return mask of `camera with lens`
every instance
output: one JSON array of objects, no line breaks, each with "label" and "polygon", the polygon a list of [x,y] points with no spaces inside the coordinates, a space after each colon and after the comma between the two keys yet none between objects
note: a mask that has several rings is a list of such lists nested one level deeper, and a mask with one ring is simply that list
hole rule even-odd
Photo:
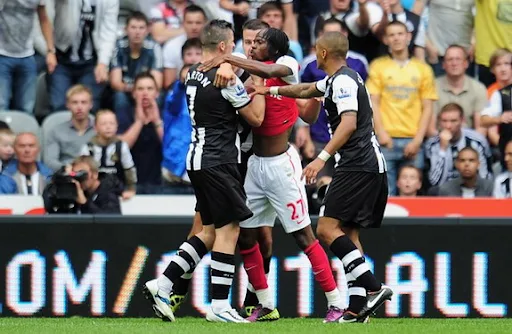
[{"label": "camera with lens", "polygon": [[63,167],[53,175],[51,180],[43,192],[43,196],[45,208],[48,213],[77,213],[77,208],[76,201],[78,196],[77,191],[77,187],[73,181],[74,180],[82,182],[88,179],[88,173],[84,171],[72,172],[67,172],[64,167]]}]

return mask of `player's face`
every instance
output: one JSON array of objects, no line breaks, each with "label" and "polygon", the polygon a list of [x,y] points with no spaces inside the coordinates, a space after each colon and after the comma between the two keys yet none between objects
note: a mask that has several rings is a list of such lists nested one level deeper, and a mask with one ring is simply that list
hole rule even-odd
[{"label": "player's face", "polygon": [[506,145],[504,153],[504,159],[506,164],[507,170],[512,172],[512,142],[510,142]]},{"label": "player's face", "polygon": [[205,18],[202,13],[190,13],[186,15],[185,14],[183,25],[183,27],[188,38],[196,38],[200,36],[201,31],[206,23]]},{"label": "player's face", "polygon": [[458,138],[461,132],[463,120],[457,110],[452,110],[454,111],[449,110],[444,112],[440,114],[440,126],[441,130],[447,130],[451,132],[453,138]]},{"label": "player's face", "polygon": [[469,65],[466,57],[464,51],[457,47],[453,47],[448,49],[445,55],[443,66],[448,76],[460,76],[464,74]]},{"label": "player's face", "polygon": [[146,22],[142,20],[138,20],[132,19],[126,27],[126,32],[128,39],[131,43],[138,44],[142,44],[148,33],[148,28]]},{"label": "player's face", "polygon": [[497,82],[507,82],[511,80],[512,78],[512,54],[510,54],[499,58],[498,59],[492,69],[492,71],[496,77]]},{"label": "player's face", "polygon": [[410,38],[410,35],[406,29],[406,28],[400,25],[392,25],[386,28],[385,43],[391,50],[391,51],[398,52],[405,50],[408,46]]},{"label": "player's face", "polygon": [[114,114],[110,113],[104,113],[106,114],[101,114],[101,116],[96,118],[96,123],[95,127],[98,134],[102,136],[104,138],[112,138],[116,135],[118,126],[116,118]]},{"label": "player's face", "polygon": [[191,47],[184,51],[183,56],[183,63],[186,64],[195,64],[200,62],[202,57],[202,50],[201,48]]},{"label": "player's face", "polygon": [[261,30],[254,30],[246,29],[244,30],[243,31],[243,44],[244,54],[245,54],[247,58],[251,59],[251,51],[254,45],[255,40],[257,35]]},{"label": "player's face", "polygon": [[268,45],[267,40],[263,37],[265,30],[261,30],[256,36],[254,43],[251,50],[251,55],[252,59],[258,60],[260,61],[267,60],[268,58]]},{"label": "player's face", "polygon": [[402,196],[411,196],[416,195],[421,188],[422,184],[419,177],[418,172],[415,168],[402,168],[401,172],[397,181],[397,186]]},{"label": "player's face", "polygon": [[279,10],[268,10],[261,18],[261,20],[266,23],[272,28],[278,29],[282,29],[284,24],[284,19],[281,11]]},{"label": "player's face", "polygon": [[460,152],[458,157],[456,161],[456,167],[462,177],[467,179],[475,177],[477,173],[479,166],[479,161],[478,156],[475,152],[468,150]]},{"label": "player's face", "polygon": [[158,93],[155,81],[149,78],[144,78],[137,81],[133,91],[133,95],[135,100],[141,99],[142,104],[143,108],[148,108],[151,104],[151,102],[157,98]]}]

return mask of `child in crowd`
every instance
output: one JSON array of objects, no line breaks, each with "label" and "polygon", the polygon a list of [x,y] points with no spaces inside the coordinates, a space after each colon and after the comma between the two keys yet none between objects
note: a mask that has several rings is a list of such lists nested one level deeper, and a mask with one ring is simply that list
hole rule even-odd
[{"label": "child in crowd", "polygon": [[397,183],[398,192],[400,197],[415,197],[419,195],[419,191],[422,186],[422,171],[419,169],[411,165],[404,165],[399,171]]},{"label": "child in crowd", "polygon": [[2,171],[14,157],[14,150],[13,146],[15,138],[14,132],[8,128],[1,128],[0,131],[0,171]]},{"label": "child in crowd", "polygon": [[101,110],[97,112],[95,120],[95,129],[97,133],[86,146],[83,147],[81,154],[93,156],[100,166],[99,171],[100,175],[110,174],[116,176],[121,183],[124,190],[121,197],[126,200],[134,196],[136,192],[137,175],[136,170],[130,150],[126,142],[119,139],[117,135],[118,124],[116,116],[111,110]]}]

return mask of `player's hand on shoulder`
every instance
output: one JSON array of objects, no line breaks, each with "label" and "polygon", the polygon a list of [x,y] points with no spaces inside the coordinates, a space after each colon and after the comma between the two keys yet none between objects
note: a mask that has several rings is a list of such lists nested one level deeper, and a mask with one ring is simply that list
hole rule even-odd
[{"label": "player's hand on shoulder", "polygon": [[217,67],[224,63],[225,63],[225,56],[219,56],[204,62],[198,66],[197,70],[202,72],[206,72],[212,69],[213,68]]},{"label": "player's hand on shoulder", "polygon": [[228,86],[233,85],[236,81],[236,75],[231,65],[226,63],[220,65],[219,69],[217,70],[214,82],[214,85],[219,88],[225,88]]},{"label": "player's hand on shoulder", "polygon": [[263,86],[258,86],[254,85],[253,88],[254,90],[249,94],[252,99],[255,95],[268,95],[269,93],[269,87]]},{"label": "player's hand on shoulder", "polygon": [[324,161],[318,158],[314,160],[305,167],[302,174],[302,179],[306,179],[306,184],[311,184],[316,183],[316,177],[320,170],[322,170],[325,165]]}]

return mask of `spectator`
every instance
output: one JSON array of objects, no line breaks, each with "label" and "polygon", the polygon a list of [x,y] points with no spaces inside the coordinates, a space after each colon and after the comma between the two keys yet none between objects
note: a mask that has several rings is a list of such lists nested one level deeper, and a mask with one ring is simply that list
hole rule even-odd
[{"label": "spectator", "polygon": [[16,159],[10,162],[5,169],[5,174],[11,176],[16,183],[17,193],[25,195],[41,195],[53,172],[50,168],[37,160],[40,150],[39,142],[35,134],[31,133],[21,133],[16,136],[14,144],[14,150],[16,155]]},{"label": "spectator", "polygon": [[[39,17],[36,15],[34,22],[33,38],[34,44],[34,56],[36,63],[37,73],[46,72],[48,69],[46,63],[46,59],[48,54],[49,48],[46,42],[43,32],[41,28]],[[55,12],[55,0],[44,0],[45,7],[47,16],[50,22],[54,22]],[[52,50],[56,50],[54,46]],[[56,53],[53,53],[54,58]]]},{"label": "spectator", "polygon": [[66,95],[67,101],[67,107],[71,112],[71,119],[55,126],[53,130],[45,140],[44,147],[44,162],[52,169],[56,171],[62,167],[71,163],[80,153],[83,146],[95,135],[94,126],[89,117],[90,112],[93,106],[91,90],[85,86],[81,85],[75,85],[69,89]]},{"label": "spectator", "polygon": [[417,197],[422,186],[422,171],[419,169],[411,165],[404,165],[399,169],[397,182],[398,196],[403,197]]},{"label": "spectator", "polygon": [[0,1],[0,110],[14,109],[29,113],[33,113],[35,103],[37,70],[34,56],[33,33],[35,14],[37,13],[48,51],[46,61],[49,72],[53,72],[57,62],[55,54],[52,25],[46,13],[44,0],[33,1],[17,0]]},{"label": "spectator", "polygon": [[[411,36],[408,46],[409,46],[409,54],[412,55],[421,60],[425,61],[425,47],[426,43],[425,24],[420,16],[404,8],[399,0],[388,0],[389,7],[384,5],[384,14],[381,21],[381,26],[386,26],[389,22],[398,21],[405,24]],[[382,44],[381,50],[381,54],[387,54],[387,47]]]},{"label": "spectator", "polygon": [[163,133],[163,122],[160,117],[159,109],[156,101],[158,94],[156,82],[150,73],[140,73],[136,78],[134,82],[134,87],[133,96],[135,100],[135,112],[128,110],[116,110],[119,125],[118,132],[122,140],[127,142],[130,148],[137,170],[137,181],[138,179],[137,191],[139,194],[160,192],[161,182],[162,143]]},{"label": "spectator", "polygon": [[504,172],[497,176],[494,182],[494,189],[493,194],[495,198],[511,198],[512,196],[511,185],[512,177],[512,141],[509,141],[505,146],[504,154],[504,158],[506,169]]},{"label": "spectator", "polygon": [[181,50],[181,54],[182,62],[187,65],[195,64],[201,61],[202,55],[202,47],[201,42],[199,38],[193,38],[187,40],[183,45]]},{"label": "spectator", "polygon": [[491,55],[499,48],[505,48],[512,51],[512,34],[510,30],[510,18],[507,14],[510,9],[510,4],[508,1],[488,0],[476,0],[475,32],[476,42],[476,49],[475,56],[478,67],[478,75],[479,79],[484,85],[489,86],[496,80],[490,71],[489,62]]},{"label": "spectator", "polygon": [[133,90],[133,81],[137,74],[149,71],[153,76],[157,82],[158,88],[162,87],[162,52],[160,46],[156,43],[146,38],[148,35],[148,26],[149,22],[144,14],[140,12],[134,12],[128,17],[125,29],[126,37],[118,40],[112,61],[112,69],[110,73],[110,84],[114,92],[114,110],[133,108],[134,103],[131,95]]},{"label": "spectator", "polygon": [[178,79],[178,72],[183,66],[182,57],[181,53],[182,47],[187,40],[193,38],[198,38],[207,20],[206,15],[201,7],[194,5],[190,5],[185,10],[183,21],[183,27],[185,32],[166,43],[163,49],[164,82],[164,88],[167,89]]},{"label": "spectator", "polygon": [[92,90],[94,99],[93,110],[98,110],[105,83],[108,79],[108,71],[116,40],[119,5],[119,0],[105,0],[99,1],[89,0],[81,1],[56,1],[55,14],[55,42],[57,49],[57,56],[58,64],[55,70],[49,77],[49,97],[51,109],[55,111],[64,110],[66,103],[66,92],[75,84],[83,84]]},{"label": "spectator", "polygon": [[15,135],[13,131],[8,128],[1,128],[0,131],[0,170],[1,172],[9,163],[13,158],[14,156],[14,150],[13,146],[14,146]]},{"label": "spectator", "polygon": [[434,114],[430,125],[429,134],[432,136],[437,134],[436,123],[438,113],[441,108],[449,103],[456,103],[460,105],[464,112],[464,118],[467,122],[466,125],[478,131],[484,135],[488,132],[480,124],[480,114],[487,104],[486,91],[485,86],[478,81],[466,75],[465,73],[469,65],[467,52],[462,46],[454,45],[450,45],[446,50],[445,56],[443,60],[443,67],[447,74],[436,79],[436,85],[439,98],[434,105]]},{"label": "spectator", "polygon": [[9,176],[4,174],[1,170],[0,172],[0,195],[16,194],[17,190],[16,182]]},{"label": "spectator", "polygon": [[115,113],[110,110],[99,110],[95,119],[95,129],[97,133],[82,149],[81,155],[89,155],[94,158],[99,167],[100,178],[107,174],[117,178],[121,189],[123,189],[122,198],[126,200],[134,196],[136,191],[137,178],[135,165],[127,143],[120,140],[117,136],[118,125]]},{"label": "spectator", "polygon": [[408,45],[411,35],[404,24],[398,21],[392,21],[386,29],[385,42],[389,47],[392,54],[377,59],[371,63],[367,85],[371,98],[374,112],[375,130],[388,166],[388,185],[390,189],[390,195],[396,194],[396,185],[398,169],[404,164],[412,163],[419,168],[423,168],[423,153],[421,147],[431,120],[433,103],[437,96],[432,69],[426,64],[415,58],[409,58]]},{"label": "spectator", "polygon": [[[426,48],[428,61],[433,66],[435,75],[438,76],[444,74],[444,57],[449,46],[456,43],[469,53],[469,57],[472,61],[474,54],[474,42],[472,42],[473,22],[474,24],[473,8],[476,0],[449,1],[443,0],[429,0],[429,19],[427,31],[427,35]],[[427,2],[425,1],[416,1],[419,2]]]},{"label": "spectator", "polygon": [[439,114],[439,119],[440,131],[438,135],[429,139],[425,145],[425,153],[427,169],[430,185],[437,186],[442,184],[459,176],[456,166],[456,158],[459,152],[465,147],[471,147],[478,152],[479,162],[479,174],[481,178],[488,179],[492,179],[492,154],[485,137],[473,129],[463,128],[464,118],[463,108],[459,104],[453,103],[447,103],[441,110]]},{"label": "spectator", "polygon": [[493,192],[493,184],[492,180],[484,179],[480,177],[478,172],[479,168],[479,159],[478,152],[473,148],[468,146],[462,149],[458,154],[456,160],[456,167],[460,176],[439,186],[439,191],[438,196],[460,197],[464,198],[487,197],[491,197]]},{"label": "spectator", "polygon": [[156,42],[162,45],[168,41],[184,33],[183,25],[185,9],[191,4],[191,0],[165,0],[160,3],[151,9],[150,14],[150,18],[152,22],[151,27],[151,35]]},{"label": "spectator", "polygon": [[75,181],[78,195],[77,199],[77,203],[79,207],[79,212],[85,214],[121,214],[119,195],[119,189],[116,188],[117,182],[113,176],[109,176],[99,179],[99,170],[96,161],[91,156],[80,156],[72,162],[72,170],[75,172],[83,171],[87,173],[87,179],[81,183]]}]

